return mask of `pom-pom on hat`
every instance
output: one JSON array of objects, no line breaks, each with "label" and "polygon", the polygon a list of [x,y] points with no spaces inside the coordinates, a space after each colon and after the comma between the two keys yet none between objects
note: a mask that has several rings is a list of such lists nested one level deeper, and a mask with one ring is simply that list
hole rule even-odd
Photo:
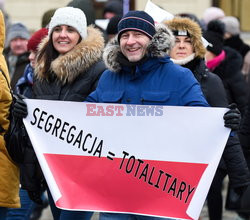
[{"label": "pom-pom on hat", "polygon": [[83,39],[85,39],[87,36],[87,23],[86,18],[84,13],[81,9],[70,7],[63,7],[56,10],[52,18],[51,19],[49,26],[49,30],[48,35],[50,35],[55,27],[61,25],[67,25],[72,27],[76,29],[82,38]]},{"label": "pom-pom on hat", "polygon": [[37,31],[33,33],[33,34],[30,38],[27,45],[28,50],[37,51],[38,47],[38,46],[43,38],[48,35],[48,29],[46,28],[42,28]]},{"label": "pom-pom on hat", "polygon": [[120,37],[123,32],[131,30],[141,32],[146,35],[147,35],[151,40],[156,32],[153,18],[150,15],[143,11],[129,11],[128,13],[124,15],[118,24],[118,42],[120,39]]},{"label": "pom-pom on hat", "polygon": [[215,55],[219,55],[222,51],[223,47],[223,39],[225,31],[225,26],[223,22],[219,20],[213,20],[208,23],[207,30],[204,34],[204,37],[209,43],[208,47],[207,45],[207,50],[215,54]]}]

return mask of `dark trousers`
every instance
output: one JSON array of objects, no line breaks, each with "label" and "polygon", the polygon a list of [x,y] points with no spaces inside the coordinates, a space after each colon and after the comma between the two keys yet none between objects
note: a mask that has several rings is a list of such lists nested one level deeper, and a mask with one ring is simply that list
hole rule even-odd
[{"label": "dark trousers", "polygon": [[226,170],[218,168],[216,172],[209,191],[208,194],[207,198],[207,202],[209,218],[211,220],[222,220],[223,209],[223,205],[222,188],[223,181],[227,174]]}]

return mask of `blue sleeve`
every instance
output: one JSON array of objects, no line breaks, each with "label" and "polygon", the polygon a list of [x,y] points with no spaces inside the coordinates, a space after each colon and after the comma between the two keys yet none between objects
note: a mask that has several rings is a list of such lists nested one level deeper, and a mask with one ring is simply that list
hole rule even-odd
[{"label": "blue sleeve", "polygon": [[209,104],[208,104],[202,91],[199,83],[195,78],[192,72],[188,69],[184,68],[184,73],[181,78],[181,81],[179,91],[181,97],[182,103],[185,106],[200,106],[209,107]]},{"label": "blue sleeve", "polygon": [[88,95],[86,99],[85,98],[85,102],[93,102],[98,103],[98,97],[97,90],[94,91]]}]

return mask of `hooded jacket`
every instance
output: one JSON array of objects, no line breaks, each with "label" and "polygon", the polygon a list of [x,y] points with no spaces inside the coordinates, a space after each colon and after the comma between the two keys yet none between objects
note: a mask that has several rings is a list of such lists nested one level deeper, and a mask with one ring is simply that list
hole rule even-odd
[{"label": "hooded jacket", "polygon": [[[209,71],[205,64],[204,58],[205,54],[205,48],[201,41],[202,33],[201,35],[201,30],[198,25],[193,21],[187,18],[179,18],[177,17],[173,19],[166,22],[165,24],[173,30],[175,31],[184,30],[188,32],[194,49],[195,50],[193,55],[181,60],[174,60],[174,62],[177,62],[181,65],[191,70],[201,86],[202,91],[208,103],[212,107],[228,107],[228,103],[227,96],[223,83],[219,76]],[[237,136],[235,135],[229,137],[226,147],[222,156],[222,160],[220,161],[219,168],[226,169],[229,175],[231,185],[234,187],[239,187],[247,185],[250,183],[250,176],[244,156]]]},{"label": "hooded jacket", "polygon": [[171,32],[166,26],[158,25],[156,32],[147,48],[148,54],[137,63],[130,63],[121,53],[120,46],[118,43],[117,38],[114,38],[105,48],[103,57],[108,70],[104,72],[100,80],[97,88],[87,99],[87,101],[109,103],[137,104],[148,105],[152,104],[155,105],[192,106],[208,106],[197,81],[189,70],[174,64],[167,55],[174,42],[174,38]]},{"label": "hooded jacket", "polygon": [[9,122],[8,117],[10,104],[11,106],[12,98],[9,86],[10,81],[9,76],[7,65],[5,59],[3,55],[3,51],[5,38],[5,28],[3,16],[2,12],[0,12],[0,72],[1,70],[0,77],[0,123],[1,127],[0,138],[0,207],[16,208],[20,207],[19,190],[19,170],[17,166],[11,161],[10,157],[7,152],[5,145],[4,135],[9,126]]}]

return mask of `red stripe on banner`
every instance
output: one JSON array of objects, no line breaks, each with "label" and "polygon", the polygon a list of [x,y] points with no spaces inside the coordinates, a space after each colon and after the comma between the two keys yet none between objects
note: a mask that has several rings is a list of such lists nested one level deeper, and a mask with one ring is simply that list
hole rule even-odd
[{"label": "red stripe on banner", "polygon": [[186,213],[187,208],[193,196],[195,190],[201,177],[208,164],[203,164],[175,162],[144,160],[139,160],[132,157],[128,159],[116,158],[110,159],[103,157],[65,155],[45,154],[45,157],[51,170],[62,196],[56,203],[57,207],[73,210],[86,210],[124,212],[188,219],[192,219]]}]

